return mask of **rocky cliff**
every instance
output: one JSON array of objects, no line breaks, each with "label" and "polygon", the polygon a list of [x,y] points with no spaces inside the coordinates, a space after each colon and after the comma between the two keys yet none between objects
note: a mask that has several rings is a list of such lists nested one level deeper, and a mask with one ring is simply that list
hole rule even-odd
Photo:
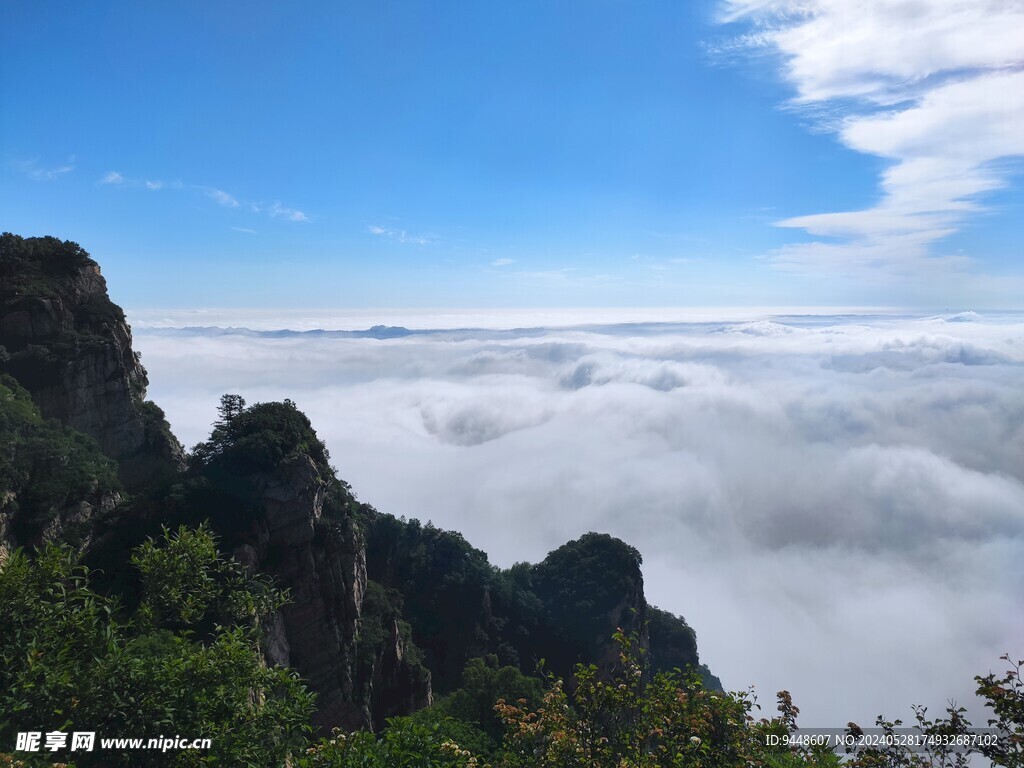
[{"label": "rocky cliff", "polygon": [[647,620],[648,606],[644,593],[640,554],[636,549],[611,536],[592,532],[553,551],[534,568],[533,579],[534,590],[543,601],[545,617],[552,628],[553,663],[563,669],[583,660],[597,665],[600,675],[606,677],[619,663],[619,649],[611,638],[616,631],[636,636],[639,649],[646,653],[650,646]]},{"label": "rocky cliff", "polygon": [[326,451],[307,419],[292,403],[261,403],[246,409],[240,398],[221,410],[224,417],[207,443],[198,445],[192,467],[185,477],[190,484],[185,507],[193,522],[198,517],[209,519],[235,557],[255,571],[271,576],[279,587],[287,589],[290,600],[266,626],[265,654],[272,662],[294,667],[318,695],[317,725],[324,727],[380,727],[388,716],[413,712],[431,702],[430,673],[421,665],[401,616],[368,579],[365,544],[356,513],[357,504],[330,468]]},{"label": "rocky cliff", "polygon": [[535,566],[522,563],[502,572],[459,534],[380,513],[357,500],[331,466],[326,449],[307,418],[289,401],[247,406],[239,396],[225,396],[211,437],[186,458],[157,406],[144,400],[147,376],[131,346],[131,333],[120,309],[109,300],[98,265],[74,243],[4,234],[0,239],[0,552],[59,538],[85,549],[88,564],[98,570],[95,581],[130,605],[138,588],[129,563],[130,549],[165,526],[211,524],[223,548],[253,571],[269,576],[289,594],[289,602],[262,623],[262,651],[269,662],[295,668],[318,695],[315,723],[322,728],[380,728],[389,716],[411,713],[459,686],[468,660],[486,656],[531,675],[542,658],[556,675],[569,676],[575,662],[594,663],[606,674],[618,661],[613,632],[634,633],[660,667],[698,665],[694,634],[682,619],[646,605],[639,552],[611,536],[590,533],[559,548]]},{"label": "rocky cliff", "polygon": [[139,488],[156,478],[182,470],[185,454],[165,423],[160,409],[144,400],[148,383],[145,371],[132,347],[131,332],[120,309],[110,301],[99,266],[76,244],[51,238],[23,238],[7,233],[0,235],[0,370],[10,373],[31,393],[44,418],[53,418],[96,439],[104,453],[119,462],[121,479],[128,488]]},{"label": "rocky cliff", "polygon": [[47,541],[63,541],[79,548],[86,548],[91,542],[94,520],[110,512],[122,501],[116,463],[102,453],[94,440],[72,428],[42,417],[30,394],[10,375],[0,374],[0,563],[6,561],[6,555],[14,546],[38,546]]},{"label": "rocky cliff", "polygon": [[235,557],[256,571],[272,576],[277,584],[289,590],[290,599],[267,627],[266,655],[272,662],[297,669],[318,695],[317,724],[326,727],[356,728],[382,726],[386,717],[415,711],[431,702],[430,678],[405,662],[410,653],[407,638],[400,633],[398,616],[385,617],[385,636],[379,637],[380,616],[364,609],[367,587],[365,550],[360,532],[350,517],[332,521],[323,519],[324,498],[328,486],[312,458],[304,454],[289,464],[266,474],[248,476],[261,508],[240,533],[241,542],[233,549]]},{"label": "rocky cliff", "polygon": [[470,546],[461,535],[413,520],[405,521],[371,510],[365,510],[361,522],[366,534],[369,578],[398,593],[416,645],[422,649],[437,692],[446,694],[461,685],[463,668],[469,659],[493,655],[499,664],[517,667],[525,674],[532,674],[542,659],[548,672],[568,678],[577,662],[596,664],[604,677],[618,662],[618,648],[612,638],[617,630],[637,637],[639,647],[650,651],[651,670],[693,667],[701,670],[694,633],[683,619],[649,606],[644,595],[640,553],[625,543],[606,534],[589,533],[556,549],[537,565],[520,563],[505,571],[492,567],[485,553]]}]

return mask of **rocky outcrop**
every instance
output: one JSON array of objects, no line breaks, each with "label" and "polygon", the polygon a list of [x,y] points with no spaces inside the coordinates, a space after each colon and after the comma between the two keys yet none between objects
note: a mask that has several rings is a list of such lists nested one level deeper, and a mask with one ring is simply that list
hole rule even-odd
[{"label": "rocky outcrop", "polygon": [[389,619],[384,642],[372,653],[370,666],[364,673],[364,679],[368,682],[370,726],[376,730],[383,728],[387,718],[415,712],[433,703],[429,675],[423,676],[420,664],[410,664],[407,658],[411,650],[411,644],[401,631],[399,618],[395,616]]},{"label": "rocky outcrop", "polygon": [[273,471],[248,477],[261,507],[241,534],[242,543],[235,547],[234,556],[251,568],[273,577],[277,585],[288,590],[290,599],[265,629],[265,653],[271,662],[293,666],[318,695],[316,724],[326,729],[331,727],[354,728],[381,725],[386,717],[396,714],[407,714],[431,702],[430,678],[423,679],[407,661],[409,649],[396,620],[382,643],[373,632],[372,647],[365,648],[363,607],[367,588],[366,554],[361,534],[350,517],[332,522],[323,519],[324,495],[328,487],[313,459],[304,455]]},{"label": "rocky outcrop", "polygon": [[18,502],[18,493],[14,490],[0,489],[0,566],[5,562],[10,551],[16,547],[37,548],[49,542],[59,542],[71,545],[79,550],[85,550],[92,542],[93,522],[99,517],[112,511],[122,500],[121,494],[97,487],[90,492],[70,495],[52,504],[40,516],[35,509],[24,510]]},{"label": "rocky outcrop", "polygon": [[65,425],[42,417],[29,392],[8,375],[0,374],[0,559],[16,546],[35,548],[49,541],[58,541],[82,550],[88,547],[93,537],[95,520],[112,512],[122,500],[115,462],[101,452],[95,440]]},{"label": "rocky outcrop", "polygon": [[638,641],[638,648],[647,653],[650,648],[650,642],[647,618],[648,606],[643,589],[643,579],[638,570],[637,579],[623,595],[617,604],[604,614],[604,620],[592,631],[591,644],[593,662],[598,668],[601,678],[610,679],[613,671],[620,666],[620,650],[613,638],[616,632],[620,631],[628,637],[635,636]]},{"label": "rocky outcrop", "polygon": [[160,475],[182,470],[185,455],[154,404],[144,402],[148,380],[138,355],[132,349],[131,331],[119,307],[110,302],[99,266],[75,244],[50,238],[22,238],[5,233],[0,239],[0,276],[4,283],[0,291],[0,369],[11,373],[32,395],[44,417],[53,418],[96,439],[104,453],[121,462],[121,477],[127,487],[139,487]]},{"label": "rocky outcrop", "polygon": [[649,650],[648,605],[645,598],[640,554],[634,548],[607,534],[589,533],[556,549],[534,568],[534,587],[543,604],[553,636],[552,645],[558,649],[554,657],[563,671],[579,661],[595,664],[601,677],[608,678],[619,663],[619,647],[612,637],[619,631],[635,638],[644,654]]}]

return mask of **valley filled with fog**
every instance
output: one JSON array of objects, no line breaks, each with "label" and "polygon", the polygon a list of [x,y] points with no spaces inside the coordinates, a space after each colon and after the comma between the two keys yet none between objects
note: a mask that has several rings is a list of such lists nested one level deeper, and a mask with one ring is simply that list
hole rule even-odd
[{"label": "valley filled with fog", "polygon": [[896,314],[560,310],[553,312],[153,312],[128,313],[151,382],[149,391],[186,447],[208,437],[221,393],[239,393],[251,402],[292,398],[326,442],[339,473],[362,499],[380,509],[460,531],[498,565],[540,560],[549,550],[589,530],[613,533],[642,551],[648,600],[685,617],[696,629],[701,657],[732,691],[754,685],[767,713],[774,712],[774,691],[789,688],[807,726],[870,725],[877,714],[909,719],[911,703],[940,709],[949,698],[973,706],[974,675],[1002,669],[998,656],[1015,648],[1024,628],[1024,314],[964,313],[915,317]]}]

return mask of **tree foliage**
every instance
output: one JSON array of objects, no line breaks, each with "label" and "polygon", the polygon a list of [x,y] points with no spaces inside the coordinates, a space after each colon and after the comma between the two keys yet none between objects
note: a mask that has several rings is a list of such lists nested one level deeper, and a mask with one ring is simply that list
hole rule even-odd
[{"label": "tree foliage", "polygon": [[[27,391],[8,375],[0,374],[0,492],[10,492],[7,500],[0,498],[0,513],[6,513],[11,521],[11,530],[17,541],[37,541],[65,507],[83,501],[94,501],[106,494],[120,490],[116,464],[104,455],[93,439],[54,420],[43,419]],[[77,541],[84,531],[65,531],[65,540]]]},{"label": "tree foliage", "polygon": [[71,241],[63,241],[54,237],[22,237],[5,231],[0,237],[0,300],[10,300],[17,297],[50,298],[57,295],[68,279],[86,268],[96,268],[97,264],[81,246]]},{"label": "tree foliage", "polygon": [[424,725],[406,717],[390,719],[387,729],[379,739],[367,731],[348,733],[337,730],[329,737],[321,740],[307,750],[306,754],[297,761],[297,768],[481,768],[484,764],[474,755],[451,738],[443,724]]},{"label": "tree foliage", "polygon": [[[635,638],[618,633],[619,662],[610,679],[600,678],[594,665],[577,665],[571,693],[561,678],[549,677],[539,699],[500,697],[494,709],[502,724],[503,739],[498,747],[488,742],[480,748],[480,732],[467,721],[478,721],[477,695],[499,689],[494,684],[502,672],[480,661],[467,666],[464,705],[452,706],[460,697],[458,692],[411,718],[395,718],[379,739],[368,733],[336,734],[317,743],[300,764],[303,768],[339,768],[399,766],[442,766],[446,768],[705,768],[877,768],[964,768],[975,764],[970,757],[980,752],[997,766],[1020,768],[1024,702],[1020,673],[1023,662],[1013,663],[1005,674],[977,678],[978,692],[995,715],[989,723],[1001,737],[996,748],[956,749],[951,744],[971,729],[962,709],[951,704],[942,717],[929,719],[925,708],[914,708],[914,732],[935,738],[924,749],[914,750],[893,737],[890,743],[842,755],[832,746],[789,746],[784,738],[799,735],[798,710],[787,691],[777,693],[777,715],[770,718],[754,716],[758,706],[751,692],[726,693],[705,687],[698,672],[659,672],[649,681],[643,673],[645,652]],[[892,738],[903,723],[879,718],[875,726]],[[846,733],[855,737],[863,731],[851,722]]]},{"label": "tree foliage", "polygon": [[[278,764],[304,744],[314,701],[290,669],[266,666],[259,649],[258,615],[282,600],[266,583],[245,579],[244,572],[217,556],[215,541],[208,530],[170,532],[137,551],[134,559],[145,585],[145,597],[137,614],[129,615],[117,602],[90,589],[90,575],[67,546],[48,545],[34,557],[16,549],[0,572],[0,730],[0,743],[13,744],[17,731],[95,731],[99,737],[152,737],[180,735],[212,739],[211,751],[178,753],[96,751],[71,755],[79,766],[208,765],[268,766]],[[212,616],[232,621],[212,624],[204,634],[193,629]]]},{"label": "tree foliage", "polygon": [[447,717],[471,726],[475,731],[462,735],[461,746],[470,746],[485,757],[493,757],[502,741],[505,726],[494,707],[499,700],[522,701],[529,706],[539,705],[543,696],[542,682],[539,678],[524,674],[511,665],[499,666],[497,657],[491,655],[485,658],[470,658],[463,671],[461,686],[435,703],[433,716]]},{"label": "tree foliage", "polygon": [[209,440],[199,444],[193,450],[194,461],[215,469],[244,475],[256,472],[272,470],[303,455],[311,457],[316,465],[325,475],[330,473],[328,452],[322,441],[318,438],[309,420],[292,401],[261,403],[245,408],[245,400],[237,395],[226,395],[221,398],[218,421]]}]

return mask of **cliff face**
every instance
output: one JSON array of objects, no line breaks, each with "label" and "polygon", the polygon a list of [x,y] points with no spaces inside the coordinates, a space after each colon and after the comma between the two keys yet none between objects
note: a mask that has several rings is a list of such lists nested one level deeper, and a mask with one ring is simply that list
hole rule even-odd
[{"label": "cliff face", "polygon": [[385,642],[363,654],[370,660],[369,674],[363,679],[357,661],[362,640],[363,606],[367,585],[365,550],[360,534],[350,519],[332,524],[323,519],[324,496],[327,486],[310,456],[303,456],[274,472],[249,476],[262,509],[240,535],[244,542],[234,548],[235,557],[252,568],[273,577],[278,585],[289,590],[290,602],[280,610],[267,631],[266,656],[275,663],[291,666],[298,670],[318,696],[317,726],[352,728],[373,726],[392,714],[413,711],[431,702],[429,678],[420,687],[403,685],[410,676],[403,666],[407,650],[395,623]]},{"label": "cliff face", "polygon": [[132,350],[130,330],[119,307],[110,302],[99,266],[74,244],[49,238],[22,238],[8,234],[0,235],[0,346],[6,350],[0,357],[0,369],[11,373],[32,395],[44,418],[53,418],[96,439],[105,454],[119,461],[121,478],[127,487],[140,487],[158,476],[180,472],[184,465],[183,449],[167,428],[159,408],[144,401],[148,379],[136,353]]},{"label": "cliff face", "polygon": [[18,494],[15,490],[5,489],[0,491],[0,567],[5,563],[11,550],[19,546],[39,547],[46,542],[53,541],[67,542],[84,549],[91,543],[92,522],[96,517],[111,512],[120,502],[122,497],[118,493],[97,489],[78,498],[59,500],[51,506],[46,520],[36,524],[23,513],[18,502]]},{"label": "cliff face", "polygon": [[55,421],[43,419],[29,393],[7,374],[0,374],[0,562],[4,561],[9,550],[16,546],[38,546],[47,541],[62,541],[84,550],[90,543],[95,519],[112,511],[121,501],[116,464],[101,452],[95,441],[83,434]]},{"label": "cliff face", "polygon": [[431,702],[430,677],[421,664],[398,615],[368,581],[364,538],[346,503],[352,501],[326,462],[326,453],[305,417],[290,403],[265,403],[234,413],[218,426],[210,442],[199,447],[199,458],[191,474],[203,483],[190,500],[192,509],[207,507],[214,526],[237,559],[253,570],[271,576],[278,587],[288,590],[289,601],[265,627],[264,653],[270,662],[294,667],[318,696],[315,724],[324,728],[381,727],[388,716],[413,712]]},{"label": "cliff face", "polygon": [[700,666],[693,633],[683,619],[649,606],[645,598],[640,555],[635,549],[606,534],[589,533],[556,549],[537,565],[520,563],[505,571],[494,569],[482,551],[473,548],[457,533],[371,511],[364,519],[370,579],[400,593],[415,645],[423,649],[437,692],[446,694],[461,685],[463,669],[469,659],[494,655],[499,663],[532,675],[542,658],[548,671],[569,681],[576,663],[595,664],[605,678],[619,662],[619,647],[612,637],[617,631],[636,636],[639,649],[650,650],[651,671]]}]

